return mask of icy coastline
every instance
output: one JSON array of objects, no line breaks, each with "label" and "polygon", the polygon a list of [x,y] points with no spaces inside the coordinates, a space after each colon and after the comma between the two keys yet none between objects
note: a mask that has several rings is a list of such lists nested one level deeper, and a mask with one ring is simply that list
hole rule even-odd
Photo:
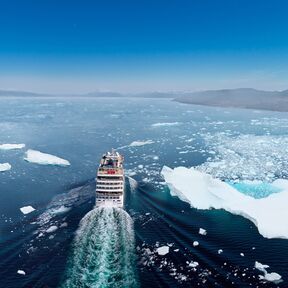
[{"label": "icy coastline", "polygon": [[288,239],[288,210],[286,206],[288,198],[288,180],[280,179],[275,181],[271,184],[278,188],[281,188],[281,192],[272,194],[265,198],[257,199],[243,194],[228,184],[205,173],[192,168],[179,167],[172,169],[164,165],[161,173],[170,189],[171,196],[176,196],[183,201],[187,202],[193,207],[199,209],[223,209],[231,213],[242,216],[252,221],[257,227],[260,234],[267,238],[284,238]]}]

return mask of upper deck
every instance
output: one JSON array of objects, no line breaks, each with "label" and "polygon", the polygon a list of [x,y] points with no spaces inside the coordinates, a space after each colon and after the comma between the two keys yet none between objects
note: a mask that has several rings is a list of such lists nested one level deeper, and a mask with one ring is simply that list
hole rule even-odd
[{"label": "upper deck", "polygon": [[123,160],[124,160],[123,156],[114,150],[112,150],[112,153],[108,152],[103,155],[100,162],[98,170],[97,176],[102,176],[107,177],[114,176],[112,177],[118,176],[122,176],[124,175],[123,166]]}]

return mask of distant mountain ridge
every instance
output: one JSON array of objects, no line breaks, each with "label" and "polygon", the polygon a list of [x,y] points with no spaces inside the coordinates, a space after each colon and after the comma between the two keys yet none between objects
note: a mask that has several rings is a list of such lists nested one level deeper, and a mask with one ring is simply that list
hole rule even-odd
[{"label": "distant mountain ridge", "polygon": [[211,90],[199,92],[189,93],[175,98],[174,101],[190,104],[211,106],[224,107],[244,108],[251,109],[269,110],[276,111],[280,111],[284,112],[288,111],[288,90],[278,91],[266,91],[258,90],[251,88],[240,88],[236,89]]},{"label": "distant mountain ridge", "polygon": [[288,112],[288,90],[278,91],[267,91],[250,88],[238,88],[236,89],[231,89],[211,90],[196,92],[154,92],[132,93],[125,93],[105,91],[99,91],[80,94],[50,94],[22,91],[0,90],[0,97],[69,97],[118,97],[153,98],[169,98],[177,102],[189,104],[223,107],[255,109]]}]

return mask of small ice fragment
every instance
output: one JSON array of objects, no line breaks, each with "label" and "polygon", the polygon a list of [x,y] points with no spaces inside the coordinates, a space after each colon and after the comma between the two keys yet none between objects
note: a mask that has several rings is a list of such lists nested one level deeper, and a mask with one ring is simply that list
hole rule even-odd
[{"label": "small ice fragment", "polygon": [[175,249],[172,251],[176,252],[179,252],[179,249]]},{"label": "small ice fragment", "polygon": [[220,254],[224,252],[222,251],[224,250],[220,249],[218,250],[218,254]]},{"label": "small ice fragment", "polygon": [[194,241],[193,244],[194,248],[195,247],[199,245],[199,242],[198,241]]},{"label": "small ice fragment", "polygon": [[36,209],[31,206],[25,206],[21,208],[20,207],[20,211],[24,214],[28,214],[34,211],[36,211],[34,210]]},{"label": "small ice fragment", "polygon": [[139,165],[138,166],[139,169],[143,169],[144,166],[141,164]]},{"label": "small ice fragment", "polygon": [[55,232],[58,228],[56,225],[53,225],[49,227],[46,231],[47,233],[51,233]]},{"label": "small ice fragment", "polygon": [[189,264],[189,267],[193,267],[194,268],[198,266],[200,264],[198,262],[194,261],[195,262],[191,261]]},{"label": "small ice fragment", "polygon": [[21,275],[26,275],[25,271],[21,270],[18,270],[17,273]]},{"label": "small ice fragment", "polygon": [[207,231],[205,229],[201,228],[199,230],[199,234],[204,235],[208,234],[207,233]]},{"label": "small ice fragment", "polygon": [[8,150],[17,149],[21,149],[25,147],[25,144],[0,144],[0,150]]},{"label": "small ice fragment", "polygon": [[240,256],[244,257],[244,252],[243,254],[241,251]]},{"label": "small ice fragment", "polygon": [[11,165],[8,163],[0,163],[0,172],[3,172],[7,171],[11,169]]},{"label": "small ice fragment", "polygon": [[161,256],[165,255],[169,253],[169,247],[167,246],[162,246],[158,248],[156,249],[158,250],[156,250],[159,256],[160,254]]},{"label": "small ice fragment", "polygon": [[147,216],[149,216],[151,214],[148,212],[144,214]]}]

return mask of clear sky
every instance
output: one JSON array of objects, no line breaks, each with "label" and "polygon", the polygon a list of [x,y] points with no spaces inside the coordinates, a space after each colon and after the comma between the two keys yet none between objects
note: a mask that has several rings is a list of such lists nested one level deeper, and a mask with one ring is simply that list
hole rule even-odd
[{"label": "clear sky", "polygon": [[197,90],[225,88],[250,87],[271,90],[288,89],[288,0],[282,0],[101,0],[0,0],[0,89],[17,89],[44,92],[84,92],[102,90],[138,92],[143,91]]}]

